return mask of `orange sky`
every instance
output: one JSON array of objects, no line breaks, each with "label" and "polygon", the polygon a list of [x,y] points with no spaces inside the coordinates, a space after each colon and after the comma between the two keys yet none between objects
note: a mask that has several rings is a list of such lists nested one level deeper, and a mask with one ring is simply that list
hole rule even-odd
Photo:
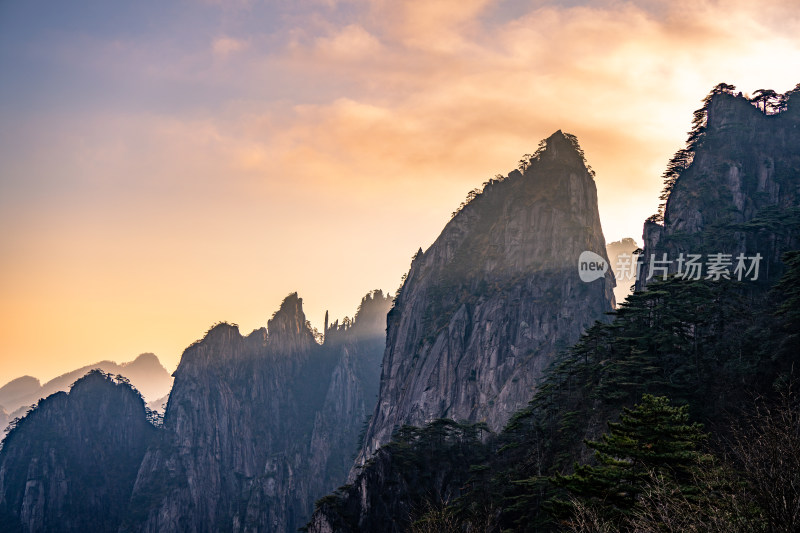
[{"label": "orange sky", "polygon": [[334,319],[353,314],[362,295],[375,287],[394,292],[416,249],[430,245],[468,191],[492,176],[512,170],[519,158],[558,128],[577,135],[597,176],[601,216],[607,240],[641,236],[641,221],[656,210],[662,170],[672,153],[682,146],[694,110],[712,87],[723,80],[748,93],[766,87],[782,92],[800,82],[800,21],[795,3],[770,1],[578,2],[328,0],[266,3],[188,0],[171,4],[151,0],[113,9],[94,2],[77,2],[61,13],[54,2],[0,3],[0,67],[5,74],[0,92],[0,384],[25,373],[44,379],[100,359],[124,361],[151,350],[173,371],[183,350],[218,320],[237,322],[245,333],[264,324],[286,294],[298,290],[311,322],[320,328],[326,308]]}]

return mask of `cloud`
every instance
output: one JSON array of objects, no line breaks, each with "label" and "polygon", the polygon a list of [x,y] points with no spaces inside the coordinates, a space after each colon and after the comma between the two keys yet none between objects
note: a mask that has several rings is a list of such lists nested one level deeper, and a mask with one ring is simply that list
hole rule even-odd
[{"label": "cloud", "polygon": [[223,59],[234,53],[239,52],[246,49],[248,45],[245,41],[229,37],[218,37],[213,40],[212,47],[213,54],[217,57],[223,58]]},{"label": "cloud", "polygon": [[370,0],[369,5],[369,18],[373,25],[381,29],[382,33],[408,47],[414,49],[436,50],[445,53],[462,49],[475,27],[479,16],[491,2],[490,0],[408,0],[400,3],[390,0]]},{"label": "cloud", "polygon": [[[314,0],[298,4],[299,11],[265,13],[257,3],[224,18],[223,32],[211,42],[215,58],[237,60],[208,63],[196,51],[171,48],[168,62],[158,57],[156,44],[125,42],[124,57],[107,53],[99,59],[126,57],[124,72],[111,65],[117,76],[140,71],[159,84],[152,97],[184,102],[204,94],[189,117],[176,111],[170,122],[187,124],[183,136],[211,128],[220,136],[218,154],[231,164],[233,180],[270,183],[273,175],[292,176],[299,187],[338,181],[342,195],[397,180],[443,190],[468,190],[488,176],[512,169],[520,154],[531,151],[539,140],[559,128],[577,134],[597,174],[605,222],[615,238],[640,231],[641,220],[657,206],[661,172],[671,153],[681,147],[693,111],[707,91],[720,81],[739,84],[746,92],[765,86],[784,91],[797,83],[787,65],[800,63],[800,48],[794,36],[800,28],[797,14],[777,0],[757,5],[743,1],[589,2],[568,7],[538,1],[510,12],[509,3],[474,0],[409,1],[359,0],[326,3]],[[277,21],[267,35],[237,18],[261,17]]]},{"label": "cloud", "polygon": [[356,24],[351,24],[337,31],[332,35],[318,38],[316,42],[317,53],[330,59],[357,60],[368,56],[375,57],[382,53],[381,45],[377,38],[368,32],[362,27]]},{"label": "cloud", "polygon": [[765,6],[744,2],[600,2],[568,7],[546,4],[507,16],[488,2],[387,2],[376,0],[363,4],[363,12],[337,35],[367,35],[381,43],[380,55],[370,54],[355,67],[332,63],[324,49],[299,43],[290,53],[307,83],[346,84],[348,90],[327,102],[296,106],[288,127],[279,134],[285,147],[284,158],[297,171],[306,166],[317,170],[321,161],[356,180],[374,168],[391,169],[399,176],[425,176],[438,182],[457,181],[466,189],[486,175],[509,170],[520,154],[531,150],[540,139],[560,128],[578,135],[597,173],[605,221],[614,238],[639,232],[642,220],[657,206],[661,172],[672,152],[681,147],[692,116],[704,95],[719,81],[734,82],[751,91],[764,85],[785,91],[797,82],[786,64],[800,64],[800,47],[793,36],[798,29],[797,16],[777,1]]},{"label": "cloud", "polygon": [[[459,1],[303,0],[296,2],[239,2],[234,10],[190,2],[187,14],[159,22],[160,33],[93,34],[55,43],[37,39],[31,57],[48,57],[35,67],[54,70],[31,87],[27,111],[15,101],[0,148],[3,163],[0,223],[16,230],[0,237],[7,301],[0,314],[9,329],[2,334],[1,353],[73,353],[98,360],[132,348],[113,339],[139,339],[182,316],[181,332],[159,333],[157,344],[144,346],[176,361],[181,349],[214,320],[230,319],[255,328],[288,291],[301,290],[312,317],[350,313],[357,297],[375,286],[393,290],[413,251],[430,244],[466,193],[490,176],[511,170],[520,156],[559,128],[577,135],[597,176],[601,215],[608,240],[639,235],[643,219],[656,210],[661,174],[671,154],[682,146],[694,110],[713,85],[724,80],[750,92],[766,86],[781,91],[794,87],[800,58],[800,13],[788,2],[690,0],[634,2],[609,0],[580,3]],[[47,344],[30,344],[43,324],[60,324]],[[108,331],[108,344],[84,345],[90,329]]]}]

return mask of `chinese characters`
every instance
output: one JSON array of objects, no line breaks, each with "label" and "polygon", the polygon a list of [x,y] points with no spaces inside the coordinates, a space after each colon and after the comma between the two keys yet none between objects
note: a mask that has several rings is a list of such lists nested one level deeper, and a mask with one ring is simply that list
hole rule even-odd
[{"label": "chinese characters", "polygon": [[650,260],[646,263],[636,260],[637,256],[625,253],[618,256],[614,271],[617,280],[634,280],[639,279],[644,275],[647,280],[658,278],[665,279],[668,274],[673,274],[677,277],[690,280],[698,280],[703,279],[715,281],[735,279],[739,281],[758,281],[760,265],[763,258],[760,253],[750,256],[740,253],[734,257],[733,254],[715,253],[703,255],[699,254],[681,253],[675,258],[670,259],[665,252],[658,258],[655,253],[650,255]]}]

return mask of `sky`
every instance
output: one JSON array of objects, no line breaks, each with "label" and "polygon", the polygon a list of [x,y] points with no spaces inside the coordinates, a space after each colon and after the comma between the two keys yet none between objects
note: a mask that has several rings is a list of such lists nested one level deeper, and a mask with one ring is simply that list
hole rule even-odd
[{"label": "sky", "polygon": [[788,91],[800,81],[800,11],[794,1],[678,1],[354,0],[143,0],[132,2],[101,0],[0,0],[0,384],[26,373],[44,380],[98,360],[129,361],[142,352],[155,352],[171,372],[184,349],[218,321],[238,322],[243,333],[264,325],[288,293],[299,292],[308,319],[321,330],[326,309],[333,319],[353,315],[362,296],[374,288],[394,293],[416,250],[430,246],[466,194],[494,175],[513,171],[520,157],[559,128],[577,136],[595,173],[605,239],[641,238],[642,221],[657,209],[662,173],[671,155],[682,147],[695,109],[714,85],[727,81],[748,94],[762,88]]}]

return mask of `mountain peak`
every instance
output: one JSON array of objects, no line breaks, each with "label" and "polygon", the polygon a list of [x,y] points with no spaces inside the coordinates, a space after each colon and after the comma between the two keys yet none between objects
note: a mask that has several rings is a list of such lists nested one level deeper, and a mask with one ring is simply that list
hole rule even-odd
[{"label": "mountain peak", "polygon": [[[70,388],[69,396],[74,398],[76,394],[79,396],[90,391],[102,391],[104,390],[113,391],[117,385],[111,376],[99,369],[93,369],[73,383]],[[125,387],[133,391],[128,383]]]},{"label": "mountain peak", "polygon": [[143,353],[138,356],[132,361],[125,363],[123,363],[119,366],[126,367],[133,367],[133,366],[145,368],[164,368],[157,356],[153,353],[147,352],[148,353]]},{"label": "mountain peak", "polygon": [[585,166],[585,161],[584,154],[578,143],[577,139],[574,135],[566,133],[559,129],[541,143],[537,153],[539,159],[563,162]]},{"label": "mountain peak", "polygon": [[279,339],[283,338],[288,339],[295,339],[307,336],[313,339],[313,335],[307,324],[302,304],[302,300],[295,291],[289,294],[282,302],[279,309],[268,322],[267,327],[270,342],[274,342]]},{"label": "mountain peak", "polygon": [[362,462],[390,438],[395,427],[421,424],[440,417],[472,421],[487,421],[491,429],[501,429],[513,411],[526,403],[552,356],[563,346],[577,340],[581,332],[613,307],[614,276],[608,271],[595,285],[581,281],[576,267],[579,254],[590,249],[607,259],[597,205],[596,188],[575,137],[558,130],[539,144],[539,149],[505,179],[488,182],[480,192],[473,191],[425,254],[417,254],[387,318],[387,337],[380,394],[358,461]]},{"label": "mountain peak", "polygon": [[746,98],[740,94],[735,95],[724,92],[713,93],[708,109],[707,120],[706,126],[710,130],[719,130],[731,125],[741,125],[762,120],[765,115]]},{"label": "mountain peak", "polygon": [[305,317],[302,304],[302,298],[298,297],[298,293],[294,292],[289,294],[282,302],[279,308],[268,322],[268,329],[270,336],[288,328],[293,329],[289,324],[305,324]]},{"label": "mountain peak", "polygon": [[34,377],[26,375],[12,380],[0,388],[0,398],[14,398],[26,394],[29,390],[38,389],[41,385],[39,380]]},{"label": "mountain peak", "polygon": [[279,312],[303,313],[302,308],[302,298],[299,297],[297,292],[293,292],[286,296],[280,305]]},{"label": "mountain peak", "polygon": [[0,514],[3,518],[4,531],[115,531],[126,516],[129,498],[136,480],[138,469],[148,446],[157,437],[157,431],[147,420],[144,402],[130,384],[97,370],[93,370],[73,384],[69,392],[59,391],[44,398],[5,435],[0,461]]}]

